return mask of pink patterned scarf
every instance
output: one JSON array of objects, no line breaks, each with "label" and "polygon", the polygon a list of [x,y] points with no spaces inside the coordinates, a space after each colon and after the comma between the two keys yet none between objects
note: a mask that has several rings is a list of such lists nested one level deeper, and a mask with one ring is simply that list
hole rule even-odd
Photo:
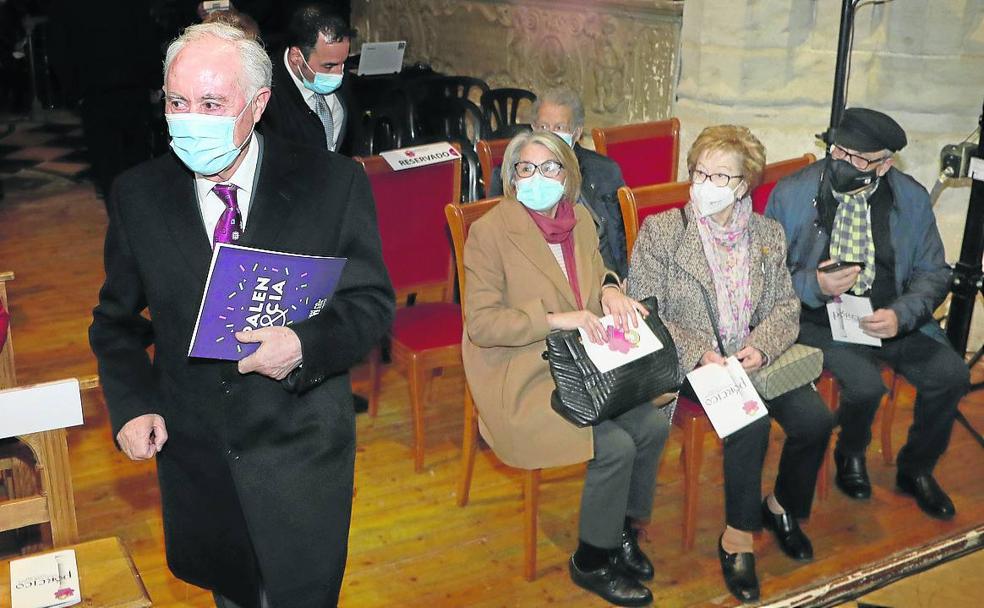
[{"label": "pink patterned scarf", "polygon": [[729,220],[722,226],[709,217],[699,217],[697,224],[703,248],[713,279],[717,300],[719,328],[724,346],[729,352],[721,355],[733,354],[742,348],[750,332],[749,326],[752,312],[750,285],[750,235],[748,227],[752,211],[752,201],[748,195],[735,203]]}]

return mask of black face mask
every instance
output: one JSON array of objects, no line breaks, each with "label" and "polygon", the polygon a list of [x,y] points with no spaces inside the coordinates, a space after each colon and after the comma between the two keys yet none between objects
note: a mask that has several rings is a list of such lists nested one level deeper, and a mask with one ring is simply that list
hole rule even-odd
[{"label": "black face mask", "polygon": [[875,170],[861,171],[845,160],[839,160],[831,159],[828,168],[830,178],[830,182],[833,190],[839,193],[849,193],[872,186],[876,182],[878,178]]}]

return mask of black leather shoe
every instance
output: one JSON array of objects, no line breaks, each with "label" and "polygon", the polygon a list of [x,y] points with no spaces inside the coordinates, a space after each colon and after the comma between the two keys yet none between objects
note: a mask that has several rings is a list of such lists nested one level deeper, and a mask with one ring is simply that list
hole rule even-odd
[{"label": "black leather shoe", "polygon": [[731,554],[726,552],[721,545],[721,539],[719,539],[718,550],[723,576],[727,587],[734,597],[743,602],[753,602],[758,600],[760,594],[759,585],[755,571],[754,553],[739,553]]},{"label": "black leather shoe", "polygon": [[646,606],[652,603],[653,597],[649,589],[630,576],[626,575],[610,564],[596,570],[584,571],[578,568],[572,555],[569,561],[569,570],[572,581],[580,587],[597,595],[606,601],[619,606],[633,607],[638,606]]},{"label": "black leather shoe", "polygon": [[766,499],[762,504],[762,514],[764,526],[772,531],[781,549],[791,558],[800,561],[809,561],[813,559],[813,549],[810,540],[802,531],[795,517],[791,516],[788,512],[777,516],[769,510]]},{"label": "black leather shoe", "polygon": [[951,500],[938,484],[932,475],[928,473],[916,475],[912,477],[899,471],[896,478],[896,483],[899,490],[904,493],[914,497],[919,507],[927,514],[937,519],[948,520],[953,518],[955,514],[955,508]]},{"label": "black leather shoe", "polygon": [[844,494],[855,499],[868,499],[871,495],[871,484],[866,469],[865,455],[844,455],[835,449],[834,456],[836,468],[836,484]]},{"label": "black leather shoe", "polygon": [[629,529],[622,532],[620,547],[612,552],[611,561],[612,565],[629,575],[641,581],[651,581],[654,576],[654,569],[652,563],[638,545],[638,529]]}]

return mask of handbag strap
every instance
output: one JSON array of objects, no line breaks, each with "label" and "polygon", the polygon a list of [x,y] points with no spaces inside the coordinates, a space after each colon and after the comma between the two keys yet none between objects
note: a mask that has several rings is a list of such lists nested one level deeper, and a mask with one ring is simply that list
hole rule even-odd
[{"label": "handbag strap", "polygon": [[[720,334],[714,312],[706,287],[698,281],[710,321],[712,326],[713,332],[722,356],[727,356]],[[688,227],[688,220],[684,208],[680,207],[679,210],[684,229]]]}]

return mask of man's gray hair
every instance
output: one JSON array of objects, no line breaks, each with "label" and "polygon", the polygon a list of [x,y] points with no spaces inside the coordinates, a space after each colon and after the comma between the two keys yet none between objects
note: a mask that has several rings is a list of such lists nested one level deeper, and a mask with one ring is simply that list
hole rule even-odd
[{"label": "man's gray hair", "polygon": [[572,131],[580,127],[584,127],[585,117],[584,107],[578,94],[571,89],[567,88],[553,88],[545,91],[538,95],[532,107],[532,114],[534,118],[538,115],[540,107],[544,102],[569,108],[572,113],[572,124],[568,126]]},{"label": "man's gray hair", "polygon": [[261,87],[271,87],[272,73],[272,62],[261,44],[240,29],[223,23],[203,23],[187,27],[180,36],[173,40],[167,48],[163,69],[165,82],[174,59],[188,44],[212,37],[233,44],[239,53],[242,66],[239,85],[247,100],[252,99]]}]

